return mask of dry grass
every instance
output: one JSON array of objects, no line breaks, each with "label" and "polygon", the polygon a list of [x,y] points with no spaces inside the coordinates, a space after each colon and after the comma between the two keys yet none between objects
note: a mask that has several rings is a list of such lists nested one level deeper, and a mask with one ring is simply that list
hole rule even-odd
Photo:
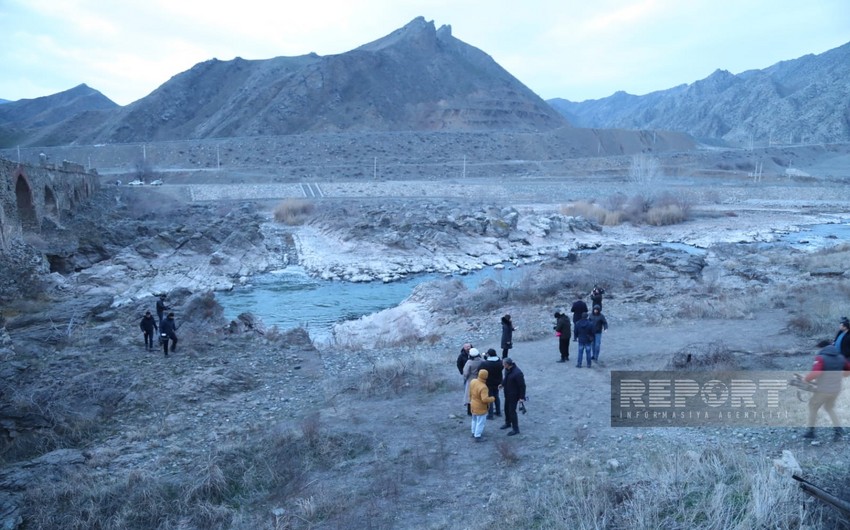
[{"label": "dry grass", "polygon": [[636,456],[627,472],[602,468],[592,460],[562,458],[549,463],[545,469],[536,470],[535,476],[544,480],[517,481],[503,493],[502,502],[488,510],[489,519],[480,528],[562,528],[568,520],[570,528],[583,529],[693,529],[800,528],[803,521],[817,525],[816,514],[808,514],[792,481],[773,472],[770,459],[749,457],[734,450],[706,450],[702,454],[673,450]]},{"label": "dry grass", "polygon": [[41,482],[29,484],[24,494],[28,516],[27,528],[98,529],[109,530],[167,528],[241,529],[269,527],[259,521],[245,518],[244,513],[261,513],[270,499],[290,507],[276,518],[277,528],[309,528],[319,520],[345,509],[334,496],[304,495],[311,472],[330,468],[340,462],[366,453],[370,448],[370,440],[358,434],[332,435],[323,432],[316,418],[309,417],[301,427],[305,435],[265,433],[246,437],[244,443],[219,450],[194,468],[180,473],[157,476],[136,471],[122,477],[113,476],[108,479],[87,474],[67,473],[61,477],[44,477]]},{"label": "dry grass", "polygon": [[617,194],[610,196],[604,201],[604,205],[593,201],[578,201],[561,207],[561,213],[570,216],[580,216],[594,221],[605,226],[614,226],[627,222],[637,225],[645,224],[660,226],[682,223],[690,218],[691,210],[691,201],[684,195],[665,192],[658,196],[636,195],[629,197],[622,194]]},{"label": "dry grass", "polygon": [[298,199],[287,199],[280,203],[274,210],[274,217],[276,221],[292,226],[300,225],[307,221],[315,209],[315,205],[309,201]]}]

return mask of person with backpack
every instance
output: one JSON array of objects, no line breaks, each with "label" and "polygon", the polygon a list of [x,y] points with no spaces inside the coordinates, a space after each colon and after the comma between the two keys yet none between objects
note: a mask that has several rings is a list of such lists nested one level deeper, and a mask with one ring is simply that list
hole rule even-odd
[{"label": "person with backpack", "polygon": [[158,326],[150,311],[147,310],[140,323],[140,327],[144,336],[145,346],[148,351],[152,351],[154,346],[154,341],[156,336],[155,332],[158,331]]},{"label": "person with backpack", "polygon": [[821,407],[826,411],[833,425],[833,432],[834,440],[838,441],[843,437],[843,430],[834,409],[836,400],[842,389],[842,379],[850,374],[850,361],[842,355],[837,347],[827,342],[816,355],[812,369],[803,379],[807,382],[816,382],[816,387],[808,403],[808,428],[802,437],[809,439],[815,438],[815,428],[818,412]]},{"label": "person with backpack", "polygon": [[[585,303],[581,294],[578,293],[576,301],[572,305],[570,311],[573,315],[573,325],[577,324],[580,319],[581,319],[582,315],[588,312],[588,308],[586,303]],[[574,340],[577,340],[577,337],[574,337]]]}]

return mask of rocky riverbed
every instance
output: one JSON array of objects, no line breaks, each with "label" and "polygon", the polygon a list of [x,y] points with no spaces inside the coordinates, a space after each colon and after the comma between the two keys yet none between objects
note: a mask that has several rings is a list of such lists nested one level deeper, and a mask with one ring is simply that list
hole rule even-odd
[{"label": "rocky riverbed", "polygon": [[[725,444],[768,462],[790,446],[805,465],[818,459],[813,448],[841,453],[839,447],[802,445],[794,433],[742,429],[730,439],[722,429],[623,433],[608,426],[607,404],[587,409],[572,397],[586,394],[604,402],[607,371],[612,368],[661,369],[684,347],[707,352],[706,343],[721,343],[736,366],[805,370],[810,363],[812,338],[832,333],[832,318],[847,308],[827,302],[848,289],[840,264],[846,251],[840,245],[830,251],[759,245],[807,225],[843,221],[850,199],[829,187],[796,187],[783,196],[774,185],[716,196],[709,187],[688,188],[695,200],[690,221],[671,226],[606,226],[562,213],[560,201],[513,201],[516,183],[506,183],[487,196],[476,186],[475,199],[398,195],[376,198],[365,184],[357,197],[324,197],[304,224],[292,226],[274,222],[275,202],[235,200],[186,203],[154,190],[103,189],[94,204],[15,252],[27,275],[4,270],[4,297],[0,347],[3,362],[3,523],[6,527],[51,528],[60,523],[59,514],[40,507],[57,502],[45,485],[53,481],[78,483],[78,495],[96,496],[95,485],[211,480],[237,447],[250,445],[251,438],[308,439],[320,428],[329,441],[338,435],[361,442],[296,493],[256,502],[245,512],[201,519],[191,511],[162,527],[254,528],[317,527],[351,528],[351,513],[379,528],[406,528],[424,520],[430,528],[481,527],[460,502],[478,475],[477,459],[468,459],[466,423],[453,365],[459,343],[498,348],[498,318],[508,312],[518,324],[515,353],[533,386],[539,412],[557,406],[555,415],[529,413],[518,464],[492,445],[487,454],[500,461],[495,480],[534,476],[564,448],[579,447],[589,456],[563,462],[564,468],[592,474],[601,461],[619,482],[622,470],[637,470],[641,455],[687,441],[699,461],[705,444]],[[386,281],[423,271],[456,272],[498,264],[527,271],[515,284],[487,283],[472,292],[453,280],[423,285],[398,307],[336,326],[332,344],[314,345],[302,330],[275,330],[248,315],[227,323],[213,293],[247,281],[252,275],[296,262],[317,276],[342,281]],[[609,289],[604,309],[611,322],[606,365],[597,373],[553,372],[552,311],[564,308],[596,282]],[[137,321],[163,291],[182,322],[178,351],[169,357],[143,350]],[[558,196],[580,199],[617,192],[581,183]],[[566,383],[576,393],[557,403],[548,401]],[[331,503],[355,490],[367,502]],[[399,482],[388,479],[411,466],[419,471]],[[307,500],[327,511],[323,519],[310,511]],[[83,513],[68,506],[63,514],[85,521]],[[390,508],[388,502],[405,506],[404,514]],[[289,526],[273,526],[268,520],[288,521]]]}]

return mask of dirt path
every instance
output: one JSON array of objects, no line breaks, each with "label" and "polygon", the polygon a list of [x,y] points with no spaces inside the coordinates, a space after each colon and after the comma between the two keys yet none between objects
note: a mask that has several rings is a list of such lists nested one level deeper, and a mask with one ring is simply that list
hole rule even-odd
[{"label": "dirt path", "polygon": [[[511,354],[525,374],[529,395],[528,414],[519,416],[521,435],[508,438],[499,418],[487,423],[482,444],[471,441],[469,420],[461,404],[462,384],[454,366],[456,351],[440,353],[448,384],[445,392],[428,393],[406,392],[394,399],[361,401],[342,398],[321,413],[324,422],[373,436],[380,451],[373,457],[397,463],[409,459],[410,474],[394,477],[402,490],[399,527],[415,527],[416,520],[403,520],[404,514],[429,513],[429,527],[475,527],[473,517],[466,521],[440,520],[440,513],[461,514],[469,503],[469,490],[480,492],[483,487],[498,495],[498,484],[511,480],[544,480],[545,470],[556,455],[570,457],[578,469],[606,470],[606,462],[614,458],[623,474],[650,451],[698,450],[731,442],[757,458],[772,459],[781,455],[781,449],[789,447],[804,454],[810,448],[797,438],[797,429],[751,430],[719,427],[695,428],[614,428],[610,426],[610,371],[615,369],[638,370],[664,369],[674,353],[692,344],[722,341],[729,350],[758,352],[745,364],[754,367],[805,371],[810,365],[812,348],[785,331],[785,319],[780,311],[765,311],[752,320],[706,321],[682,321],[669,325],[646,325],[632,321],[613,326],[604,336],[599,363],[591,369],[574,367],[578,349],[573,342],[569,363],[555,363],[558,358],[556,338],[517,343]],[[351,481],[376,481],[376,476],[359,476],[356,466],[351,468]],[[505,465],[504,451],[516,453],[517,465]],[[498,346],[498,335],[475,346],[486,348]],[[786,352],[780,356],[766,355],[762,363],[760,352]],[[437,471],[431,473],[417,472],[417,466]]]}]

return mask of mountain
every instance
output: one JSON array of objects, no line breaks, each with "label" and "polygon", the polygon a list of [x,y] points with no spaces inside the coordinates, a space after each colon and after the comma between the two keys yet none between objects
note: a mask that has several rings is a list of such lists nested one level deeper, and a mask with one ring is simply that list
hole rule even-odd
[{"label": "mountain", "polygon": [[724,70],[718,70],[703,80],[640,96],[618,92],[609,97],[576,103],[563,99],[548,100],[550,104],[577,127],[644,129],[659,129],[683,132],[707,142],[723,142],[735,145],[765,145],[779,143],[829,143],[850,141],[850,43],[817,55],[808,55],[792,60],[781,62],[762,70],[752,70],[736,75]]},{"label": "mountain", "polygon": [[24,99],[10,102],[0,105],[0,126],[9,126],[23,129],[34,128],[41,128],[59,123],[82,112],[115,109],[120,107],[98,91],[89,87],[84,83],[71,89],[52,95],[31,99]]},{"label": "mountain", "polygon": [[[76,138],[77,132],[84,129],[74,128],[81,123],[80,118],[85,115],[98,117],[91,123],[100,125],[106,117],[104,113],[121,107],[96,90],[82,84],[71,89],[52,95],[31,99],[24,99],[6,102],[0,105],[0,146],[33,145],[56,145],[72,141]],[[55,128],[66,131],[65,137],[45,143],[45,135]]]},{"label": "mountain", "polygon": [[498,131],[537,132],[570,126],[554,109],[495,62],[488,54],[453,37],[449,25],[438,28],[420,16],[394,33],[345,53],[328,56],[309,55],[249,61],[239,58],[229,61],[209,60],[175,76],[147,96],[127,106],[104,113],[88,113],[44,129],[45,123],[26,123],[42,127],[32,141],[55,143],[113,143],[312,133],[376,131]]}]

